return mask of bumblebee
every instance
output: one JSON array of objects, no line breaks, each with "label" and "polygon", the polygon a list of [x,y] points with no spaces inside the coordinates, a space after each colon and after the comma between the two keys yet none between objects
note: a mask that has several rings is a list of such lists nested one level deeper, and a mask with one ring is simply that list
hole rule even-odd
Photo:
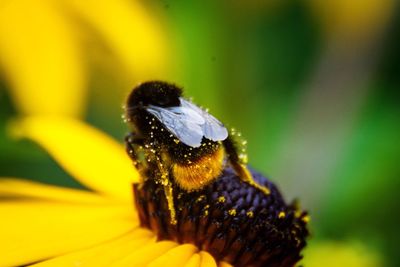
[{"label": "bumblebee", "polygon": [[125,139],[127,151],[144,180],[153,179],[163,186],[164,191],[170,213],[170,224],[177,224],[174,205],[173,188],[174,184],[188,192],[199,190],[218,178],[225,167],[230,164],[241,180],[269,195],[269,189],[256,183],[246,166],[246,157],[240,154],[236,144],[226,128],[222,123],[209,113],[182,96],[182,89],[173,84],[160,81],[149,81],[141,84],[134,88],[128,97],[125,109],[125,118],[132,129]]}]

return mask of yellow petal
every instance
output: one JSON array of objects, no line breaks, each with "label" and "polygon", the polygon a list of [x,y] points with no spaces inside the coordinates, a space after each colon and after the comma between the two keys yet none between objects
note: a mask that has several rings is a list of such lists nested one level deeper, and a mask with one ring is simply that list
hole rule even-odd
[{"label": "yellow petal", "polygon": [[117,260],[127,255],[138,248],[150,242],[154,243],[155,237],[153,233],[147,230],[139,229],[128,233],[123,236],[111,241],[95,246],[91,248],[71,253],[33,265],[39,267],[49,267],[53,266],[58,267],[67,267],[71,266],[90,267],[96,266],[97,267],[107,267]]},{"label": "yellow petal", "polygon": [[165,50],[166,43],[163,37],[163,32],[153,16],[152,18],[141,5],[139,1],[120,0],[108,1],[102,1],[88,0],[84,1],[76,0],[69,0],[64,2],[85,21],[92,25],[95,30],[97,30],[104,40],[119,57],[133,76],[143,80],[148,79],[152,79],[162,72],[166,61],[165,57],[167,53]]},{"label": "yellow petal", "polygon": [[30,117],[12,124],[13,133],[18,136],[29,138],[41,145],[61,166],[75,178],[83,184],[96,191],[120,199],[131,201],[132,197],[132,183],[138,181],[138,174],[124,150],[123,146],[118,143],[103,133],[96,129],[91,127],[84,123],[74,119],[53,117]]},{"label": "yellow petal", "polygon": [[201,257],[201,267],[217,267],[217,264],[215,260],[212,255],[205,251],[202,251],[199,253]]},{"label": "yellow petal", "polygon": [[178,245],[177,243],[170,241],[162,241],[160,242],[151,243],[133,252],[129,255],[121,260],[117,261],[109,266],[116,267],[142,266],[145,266],[152,261]]},{"label": "yellow petal", "polygon": [[218,267],[234,267],[232,265],[226,262],[222,261],[220,263],[219,261]]},{"label": "yellow petal", "polygon": [[2,255],[0,258],[0,266],[10,266],[21,265],[59,255],[72,251],[89,247],[117,237],[131,231],[138,226],[137,219],[131,211],[129,206],[106,205],[100,206],[87,204],[83,205],[59,203],[53,203],[42,201],[4,201],[0,203],[0,213],[2,217],[0,221],[0,234],[1,238],[0,249]]},{"label": "yellow petal", "polygon": [[197,248],[194,245],[190,244],[185,244],[174,248],[170,250],[166,253],[156,259],[149,264],[148,267],[154,267],[175,266],[184,266],[187,262],[192,256],[193,254],[197,252]]},{"label": "yellow petal", "polygon": [[89,204],[89,203],[96,204],[103,204],[111,201],[110,200],[99,195],[91,192],[80,190],[73,189],[69,188],[64,188],[56,186],[38,183],[31,181],[12,178],[0,178],[0,197],[8,197],[31,198],[35,198],[45,200],[59,201],[63,202]]},{"label": "yellow petal", "polygon": [[23,113],[30,114],[51,114],[76,116],[82,113],[86,92],[86,78],[77,41],[70,24],[45,0],[39,1],[19,0],[17,1],[7,1],[1,4],[0,9],[0,63],[10,83],[12,96],[18,109]]},{"label": "yellow petal", "polygon": [[185,267],[198,267],[200,266],[201,258],[199,254],[197,253],[196,253],[191,256],[191,257],[184,266]]}]

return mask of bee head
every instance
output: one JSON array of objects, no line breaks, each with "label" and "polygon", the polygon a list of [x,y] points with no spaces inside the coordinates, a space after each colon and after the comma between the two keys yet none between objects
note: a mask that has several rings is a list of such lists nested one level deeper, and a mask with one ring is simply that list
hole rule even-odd
[{"label": "bee head", "polygon": [[182,94],[182,90],[178,87],[176,85],[165,82],[159,81],[150,81],[141,84],[134,88],[128,98],[127,103],[127,108],[134,108],[140,106],[145,106],[152,105],[162,107],[166,107],[179,106],[180,102],[179,98]]}]

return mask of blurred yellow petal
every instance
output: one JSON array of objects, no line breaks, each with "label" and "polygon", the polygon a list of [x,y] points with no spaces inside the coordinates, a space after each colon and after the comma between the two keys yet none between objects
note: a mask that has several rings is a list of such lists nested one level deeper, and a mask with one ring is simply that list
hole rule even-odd
[{"label": "blurred yellow petal", "polygon": [[219,262],[218,267],[232,267],[232,265],[226,262],[221,261],[223,262]]},{"label": "blurred yellow petal", "polygon": [[123,146],[118,143],[100,131],[84,123],[74,119],[53,117],[29,117],[13,123],[11,129],[13,134],[22,137],[29,138],[41,145],[59,164],[75,178],[83,184],[94,190],[117,199],[132,201],[132,183],[138,181],[138,174],[124,150]]},{"label": "blurred yellow petal", "polygon": [[318,267],[322,266],[327,267],[348,266],[355,267],[377,267],[384,266],[381,257],[376,252],[369,249],[362,244],[357,242],[329,242],[316,242],[305,249],[304,258],[301,263],[305,266],[310,267]]},{"label": "blurred yellow petal", "polygon": [[177,243],[170,241],[162,241],[148,244],[137,250],[132,252],[130,255],[119,261],[113,263],[109,266],[115,267],[138,266],[145,266],[152,261],[160,256],[164,254],[178,245]]},{"label": "blurred yellow petal", "polygon": [[184,266],[187,262],[192,256],[193,254],[197,252],[197,247],[191,244],[185,244],[174,248],[170,250],[166,253],[156,259],[149,264],[148,267],[154,267],[175,266]]},{"label": "blurred yellow petal", "polygon": [[191,256],[191,257],[184,266],[185,267],[198,267],[200,266],[201,258],[199,254],[197,253],[196,253]]},{"label": "blurred yellow petal", "polygon": [[217,267],[217,264],[213,256],[209,254],[209,253],[205,251],[202,251],[199,253],[201,257],[201,267]]},{"label": "blurred yellow petal", "polygon": [[157,23],[155,18],[151,17],[141,5],[139,1],[120,0],[108,1],[100,1],[88,0],[84,1],[76,0],[65,0],[65,4],[78,14],[83,20],[88,22],[102,36],[104,40],[126,66],[130,73],[135,78],[139,77],[140,80],[153,79],[163,72],[166,60],[166,43],[163,37],[163,32]]},{"label": "blurred yellow petal", "polygon": [[59,203],[53,203],[42,201],[24,201],[6,201],[0,202],[0,213],[2,217],[0,221],[0,234],[1,238],[0,249],[2,256],[0,259],[0,266],[12,266],[25,264],[66,253],[72,251],[89,247],[114,238],[133,230],[138,225],[137,220],[129,206],[105,205],[101,206],[95,205],[82,205]]},{"label": "blurred yellow petal", "polygon": [[323,1],[317,0],[309,0],[312,9],[328,34],[348,38],[353,38],[368,35],[372,33],[386,24],[392,13],[395,10],[396,0],[327,0]]},{"label": "blurred yellow petal", "polygon": [[18,0],[14,1],[4,1],[0,6],[0,61],[1,67],[10,83],[12,96],[18,109],[24,114],[51,114],[76,116],[82,113],[86,92],[85,88],[86,84],[82,60],[77,41],[69,23],[45,0],[39,1]]},{"label": "blurred yellow petal", "polygon": [[49,267],[53,266],[58,267],[67,267],[71,266],[90,267],[96,266],[97,267],[107,267],[117,260],[136,250],[147,243],[155,241],[155,237],[151,231],[139,229],[128,233],[125,235],[108,242],[86,249],[71,253],[46,261],[33,265],[39,267]]},{"label": "blurred yellow petal", "polygon": [[64,188],[56,186],[38,183],[32,181],[13,178],[0,178],[0,197],[9,197],[30,198],[56,201],[72,203],[99,204],[110,203],[110,199],[102,197],[94,193],[86,191],[73,189],[69,188]]}]

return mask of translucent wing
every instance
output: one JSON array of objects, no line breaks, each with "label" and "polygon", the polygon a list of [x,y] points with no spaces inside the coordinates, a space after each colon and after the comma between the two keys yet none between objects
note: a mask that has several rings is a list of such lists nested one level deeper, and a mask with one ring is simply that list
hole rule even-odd
[{"label": "translucent wing", "polygon": [[204,118],[198,113],[191,109],[186,107],[170,107],[164,108],[151,105],[145,109],[159,120],[160,120],[165,127],[182,142],[187,145],[193,147],[200,147],[202,139],[204,135],[203,129],[203,125],[205,122]]},{"label": "translucent wing", "polygon": [[207,138],[214,141],[220,141],[225,140],[228,136],[228,132],[227,130],[222,123],[213,116],[189,101],[185,100],[184,98],[180,98],[181,106],[184,107],[188,108],[195,111],[200,114],[204,118],[205,122],[202,126],[204,135]]}]

